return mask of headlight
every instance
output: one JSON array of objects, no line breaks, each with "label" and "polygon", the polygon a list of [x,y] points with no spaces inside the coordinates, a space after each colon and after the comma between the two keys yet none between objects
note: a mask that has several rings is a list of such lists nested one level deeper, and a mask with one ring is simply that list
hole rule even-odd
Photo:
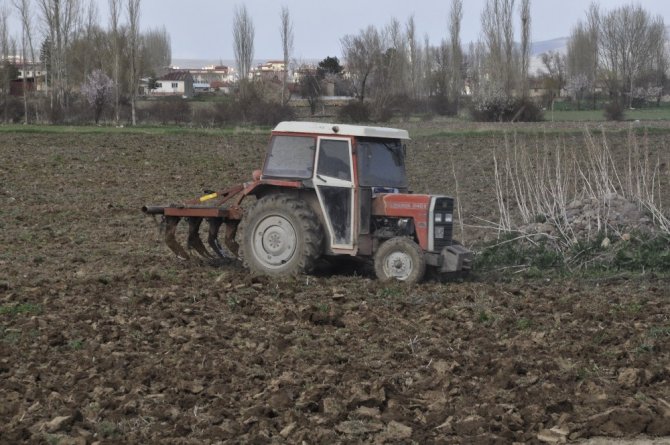
[{"label": "headlight", "polygon": [[407,227],[410,221],[410,219],[408,218],[401,218],[403,219],[399,219],[397,223],[399,228],[403,230],[405,230]]},{"label": "headlight", "polygon": [[453,215],[448,213],[444,215],[444,222],[447,223],[451,223],[453,218]]},{"label": "headlight", "polygon": [[445,228],[444,226],[437,226],[439,227],[435,227],[434,234],[435,238],[440,238],[440,239],[444,238]]},{"label": "headlight", "polygon": [[434,221],[438,223],[441,223],[442,221],[442,214],[440,213],[435,213],[434,217]]}]

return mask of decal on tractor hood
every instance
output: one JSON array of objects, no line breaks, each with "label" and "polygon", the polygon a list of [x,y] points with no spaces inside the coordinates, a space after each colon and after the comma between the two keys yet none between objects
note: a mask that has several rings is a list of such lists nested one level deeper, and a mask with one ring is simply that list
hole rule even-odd
[{"label": "decal on tractor hood", "polygon": [[388,204],[389,209],[390,208],[397,209],[421,209],[423,210],[428,209],[428,204],[424,203],[419,203],[397,202],[392,202]]}]

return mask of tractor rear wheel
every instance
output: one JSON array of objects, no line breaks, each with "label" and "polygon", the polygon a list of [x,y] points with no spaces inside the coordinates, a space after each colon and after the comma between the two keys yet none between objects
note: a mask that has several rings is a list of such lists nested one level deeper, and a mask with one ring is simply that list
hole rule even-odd
[{"label": "tractor rear wheel", "polygon": [[283,194],[265,196],[256,202],[242,221],[242,243],[240,247],[240,255],[246,268],[255,273],[267,275],[293,275],[311,272],[323,250],[323,232],[318,218],[307,203]]},{"label": "tractor rear wheel", "polygon": [[426,268],[426,264],[424,254],[421,248],[413,241],[406,237],[396,237],[388,240],[381,244],[374,257],[374,266],[376,275],[380,281],[387,281],[396,280],[412,284],[416,283],[422,280],[425,274]]}]

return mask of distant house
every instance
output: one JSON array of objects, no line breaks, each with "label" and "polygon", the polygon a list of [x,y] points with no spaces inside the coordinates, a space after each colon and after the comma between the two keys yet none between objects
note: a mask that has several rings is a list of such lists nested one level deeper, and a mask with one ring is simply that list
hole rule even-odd
[{"label": "distant house", "polygon": [[193,76],[187,71],[172,71],[158,79],[155,84],[155,88],[151,91],[151,95],[158,96],[179,96],[189,98],[193,96],[194,92],[194,85]]},{"label": "distant house", "polygon": [[214,66],[213,64],[209,66],[206,66],[199,69],[189,69],[188,71],[193,77],[195,83],[205,83],[210,84],[213,82],[224,82],[228,80],[232,70],[229,67],[221,65]]},{"label": "distant house", "polygon": [[25,83],[23,79],[14,79],[10,81],[10,95],[15,96],[22,96],[24,93],[24,86],[26,91],[29,93],[35,92],[36,90],[35,78],[27,78]]},{"label": "distant house", "polygon": [[45,91],[46,82],[46,73],[41,64],[29,62],[24,63],[18,56],[10,56],[7,60],[16,70],[16,77],[10,80],[10,95],[17,96],[23,96],[24,87],[27,92]]},{"label": "distant house", "polygon": [[231,82],[213,81],[210,84],[210,88],[211,90],[221,92],[225,94],[230,94],[232,90],[232,84]]},{"label": "distant house", "polygon": [[193,85],[194,93],[199,93],[208,92],[211,90],[210,85],[210,83],[196,82],[194,82]]},{"label": "distant house", "polygon": [[318,75],[318,68],[314,65],[310,65],[306,64],[299,67],[293,71],[292,76],[292,82],[297,85],[303,78],[307,76]]},{"label": "distant house", "polygon": [[23,80],[24,75],[28,83],[32,82],[32,86],[28,86],[29,91],[44,91],[46,88],[46,79],[47,73],[45,67],[40,63],[35,63],[27,62],[26,67],[25,74],[23,64],[17,65],[19,73],[18,80]]},{"label": "distant house", "polygon": [[255,79],[278,82],[283,78],[283,74],[286,69],[286,67],[283,60],[271,60],[264,63],[260,64],[256,67],[252,68],[250,75]]}]

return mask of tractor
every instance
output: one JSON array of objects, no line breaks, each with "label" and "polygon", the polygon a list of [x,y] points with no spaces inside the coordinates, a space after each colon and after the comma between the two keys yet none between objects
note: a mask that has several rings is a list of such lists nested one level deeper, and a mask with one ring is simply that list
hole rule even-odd
[{"label": "tractor", "polygon": [[[143,206],[143,213],[162,216],[166,245],[181,259],[188,259],[194,251],[206,258],[237,256],[252,273],[274,276],[294,275],[311,272],[320,258],[343,256],[372,259],[376,276],[381,280],[397,280],[409,283],[421,282],[428,267],[439,273],[467,272],[471,269],[472,253],[452,238],[454,219],[454,198],[440,195],[414,194],[409,191],[405,170],[406,140],[410,139],[407,130],[379,127],[306,122],[281,122],[273,129],[262,170],[253,171],[252,180],[217,192],[205,191],[203,196],[183,203],[164,206]],[[182,218],[188,222],[187,249],[176,240],[177,226]],[[213,253],[206,248],[199,234],[203,219],[209,223],[208,243]],[[230,253],[226,252],[217,237],[221,225],[226,227],[224,243]],[[256,199],[250,205],[241,206],[244,199],[251,196]]]}]

